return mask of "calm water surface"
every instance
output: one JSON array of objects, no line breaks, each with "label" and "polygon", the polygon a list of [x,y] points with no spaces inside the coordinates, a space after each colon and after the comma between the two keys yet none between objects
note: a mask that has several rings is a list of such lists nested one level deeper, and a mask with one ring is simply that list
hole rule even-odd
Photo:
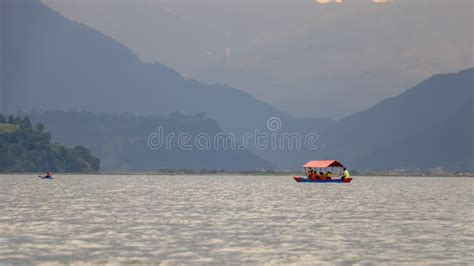
[{"label": "calm water surface", "polygon": [[473,264],[474,245],[473,178],[383,177],[358,177],[350,184],[298,184],[289,177],[229,176],[58,176],[53,180],[43,180],[29,176],[16,176],[2,175],[0,179],[0,264],[30,264],[54,262],[65,263],[127,263],[186,264],[312,264],[324,262],[340,264],[351,263],[379,263],[410,264],[414,263]]}]

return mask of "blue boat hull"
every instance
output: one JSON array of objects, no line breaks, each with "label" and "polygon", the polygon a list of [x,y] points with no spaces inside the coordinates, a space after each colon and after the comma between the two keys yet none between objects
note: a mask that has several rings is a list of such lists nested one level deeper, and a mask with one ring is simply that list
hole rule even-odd
[{"label": "blue boat hull", "polygon": [[308,179],[304,177],[299,176],[295,176],[294,178],[296,182],[307,183],[350,183],[352,179],[353,178],[341,179],[323,180],[318,179],[316,180],[312,179]]}]

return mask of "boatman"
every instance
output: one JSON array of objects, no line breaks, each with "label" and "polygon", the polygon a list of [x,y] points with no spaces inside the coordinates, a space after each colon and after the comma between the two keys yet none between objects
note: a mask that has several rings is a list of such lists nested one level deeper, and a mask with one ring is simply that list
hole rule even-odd
[{"label": "boatman", "polygon": [[348,170],[344,167],[343,170],[343,174],[342,179],[344,179],[351,178]]}]

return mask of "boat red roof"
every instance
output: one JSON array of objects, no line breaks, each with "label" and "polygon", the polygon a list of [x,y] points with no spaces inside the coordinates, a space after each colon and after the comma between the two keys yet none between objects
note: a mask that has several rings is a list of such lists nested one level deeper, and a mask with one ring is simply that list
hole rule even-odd
[{"label": "boat red roof", "polygon": [[341,163],[336,160],[317,160],[313,161],[310,161],[306,163],[303,167],[319,168],[330,167],[344,167],[342,163]]}]

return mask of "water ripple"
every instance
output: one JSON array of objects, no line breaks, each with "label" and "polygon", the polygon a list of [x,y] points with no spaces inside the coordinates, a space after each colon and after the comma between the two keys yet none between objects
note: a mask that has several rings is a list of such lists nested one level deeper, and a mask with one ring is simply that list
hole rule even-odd
[{"label": "water ripple", "polygon": [[25,176],[2,175],[0,183],[0,264],[99,263],[139,264],[146,263],[169,265],[182,264],[309,264],[325,263],[346,264],[411,264],[415,263],[436,264],[473,264],[474,233],[472,204],[474,179],[464,178],[390,177],[360,177],[350,184],[298,184],[289,177],[226,176],[58,176],[53,180],[43,180]]}]

